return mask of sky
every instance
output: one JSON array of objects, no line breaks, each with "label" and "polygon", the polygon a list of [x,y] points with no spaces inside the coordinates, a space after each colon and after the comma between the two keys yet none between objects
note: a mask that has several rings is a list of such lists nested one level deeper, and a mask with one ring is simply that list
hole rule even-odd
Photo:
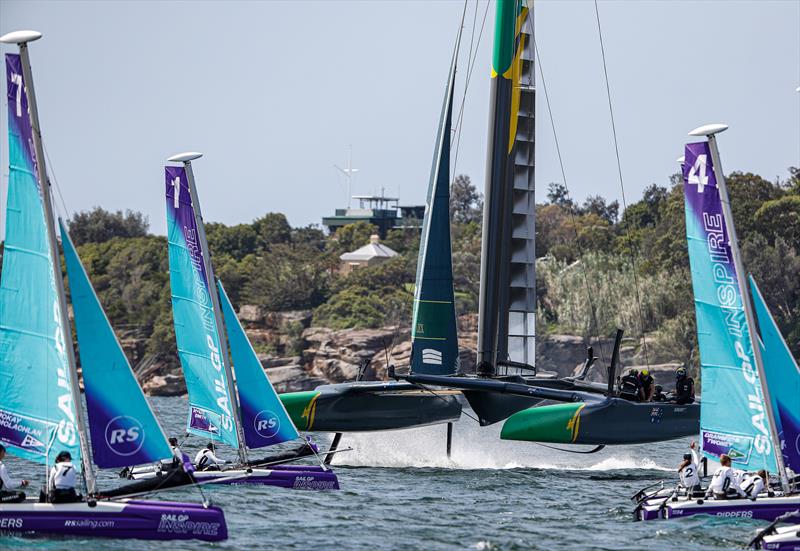
[{"label": "sky", "polygon": [[[57,209],[67,216],[98,205],[109,210],[133,209],[147,215],[154,233],[165,233],[163,166],[170,155],[187,150],[205,153],[193,166],[205,219],[230,224],[249,222],[267,212],[284,212],[295,227],[314,223],[347,203],[345,180],[333,165],[345,166],[349,145],[353,149],[353,194],[399,195],[403,204],[424,203],[449,62],[464,7],[462,0],[418,1],[176,2],[136,1],[97,2],[0,0],[0,33],[32,28],[45,34],[30,49],[45,147],[66,206]],[[800,1],[599,1],[599,9],[627,203],[637,200],[651,182],[667,185],[691,128],[716,121],[731,125],[718,139],[725,171],[752,171],[768,178],[785,177],[788,166],[800,166],[800,36]],[[586,0],[538,0],[534,7],[535,33],[570,192],[579,201],[592,194],[621,199],[594,4]],[[494,3],[468,1],[456,88],[457,103],[466,98],[456,173],[468,174],[481,190],[484,184]],[[562,180],[540,74],[537,70],[537,200],[545,200],[548,183]],[[3,199],[8,185],[6,130],[0,141]],[[464,95],[471,41],[475,51],[474,72]],[[3,53],[17,51],[15,46],[1,45]],[[7,127],[5,106],[0,121]]]}]

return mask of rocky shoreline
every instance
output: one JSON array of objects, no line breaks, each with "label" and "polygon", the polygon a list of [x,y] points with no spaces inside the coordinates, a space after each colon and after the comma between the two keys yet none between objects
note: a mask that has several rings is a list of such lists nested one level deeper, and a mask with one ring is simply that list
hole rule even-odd
[{"label": "rocky shoreline", "polygon": [[[355,380],[362,365],[368,362],[363,378],[367,380],[384,380],[389,362],[401,371],[408,366],[411,351],[410,328],[390,326],[376,329],[352,329],[336,330],[311,325],[311,311],[266,312],[254,306],[244,305],[239,312],[240,318],[265,370],[279,393],[310,390],[320,385]],[[181,370],[176,358],[160,358],[144,355],[144,342],[133,337],[122,339],[123,347],[145,392],[154,396],[173,396],[186,394],[186,388]],[[537,365],[539,369],[556,372],[560,376],[576,375],[585,361],[587,342],[582,336],[549,334],[537,338]],[[461,372],[474,373],[477,342],[477,317],[473,314],[459,317],[459,336]],[[604,382],[613,344],[613,339],[606,339],[592,342],[598,359],[588,376],[589,380]],[[645,364],[637,341],[629,339],[622,342],[621,359],[625,369]],[[674,370],[680,365],[671,361],[654,365],[650,363],[650,370],[658,382],[669,389],[674,383]]]}]

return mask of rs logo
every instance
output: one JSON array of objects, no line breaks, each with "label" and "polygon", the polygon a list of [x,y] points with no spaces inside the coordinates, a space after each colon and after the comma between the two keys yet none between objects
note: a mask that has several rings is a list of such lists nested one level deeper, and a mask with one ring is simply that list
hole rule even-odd
[{"label": "rs logo", "polygon": [[257,414],[254,419],[254,427],[257,433],[264,438],[272,438],[280,431],[280,420],[274,413],[268,410],[263,410]]},{"label": "rs logo", "polygon": [[129,456],[133,455],[139,451],[144,443],[145,435],[144,426],[136,419],[129,416],[117,416],[108,423],[105,430],[105,435],[106,443],[113,453],[122,456]]}]

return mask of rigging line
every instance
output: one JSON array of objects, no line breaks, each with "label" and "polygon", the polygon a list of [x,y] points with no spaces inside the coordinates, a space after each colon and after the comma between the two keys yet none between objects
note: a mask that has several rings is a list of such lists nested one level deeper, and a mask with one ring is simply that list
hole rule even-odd
[{"label": "rigging line", "polygon": [[69,220],[70,216],[70,212],[66,205],[61,189],[56,176],[53,163],[50,159],[49,154],[43,140],[42,141],[42,147],[45,154],[45,158],[47,165],[49,165],[51,175],[54,186],[57,192],[61,202],[66,220]]},{"label": "rigging line", "polygon": [[[605,366],[606,360],[600,335],[595,306],[592,296],[592,289],[589,280],[588,272],[584,258],[583,250],[580,244],[579,237],[574,209],[568,209],[573,230],[575,234],[575,241],[588,299],[590,310],[591,324],[594,324],[594,335],[596,339],[602,362]],[[567,195],[567,199],[571,200],[560,146],[557,135],[556,128],[551,106],[537,41],[534,33],[532,39],[536,61],[541,79],[544,95],[549,117],[562,178]],[[590,343],[592,336],[590,328]]]},{"label": "rigging line", "polygon": [[[453,174],[456,174],[457,165],[459,153],[462,127],[466,96],[477,59],[480,45],[489,9],[490,2],[487,1],[486,8],[483,16],[481,28],[479,32],[478,39],[473,52],[473,56],[471,60],[468,59],[468,64],[465,82],[464,96],[463,97],[456,122],[457,133],[453,164]],[[477,0],[476,1],[477,8]]]},{"label": "rigging line", "polygon": [[[465,84],[464,93],[461,100],[458,113],[455,124],[453,128],[453,132],[456,133],[459,140],[461,133],[460,127],[462,120],[465,106],[467,89],[466,83],[469,75],[469,69],[473,61],[475,37],[475,33],[477,25],[478,4],[480,0],[475,0],[475,8],[473,18],[468,56],[466,65],[467,71],[465,74]],[[454,160],[453,167],[453,172],[455,172],[456,164]]]},{"label": "rigging line", "polygon": [[[627,208],[623,180],[618,142],[609,83],[604,45],[601,27],[597,0],[594,0],[594,5],[600,45],[608,103],[611,122],[614,145],[623,206],[623,213]],[[635,291],[643,344],[646,366],[650,366],[649,362],[644,319],[640,297],[638,278],[636,270],[636,247],[631,238],[630,231],[630,223],[628,220],[625,225],[626,229],[626,235],[631,248],[631,265],[633,274]]]}]

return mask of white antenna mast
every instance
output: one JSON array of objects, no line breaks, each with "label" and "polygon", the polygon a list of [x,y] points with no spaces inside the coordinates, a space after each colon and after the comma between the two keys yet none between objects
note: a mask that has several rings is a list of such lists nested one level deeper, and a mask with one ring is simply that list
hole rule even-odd
[{"label": "white antenna mast", "polygon": [[347,202],[348,210],[351,206],[352,192],[352,177],[353,173],[360,171],[358,168],[352,168],[352,145],[349,145],[348,150],[347,168],[342,168],[334,164],[333,166],[338,170],[345,175],[347,184]]}]

